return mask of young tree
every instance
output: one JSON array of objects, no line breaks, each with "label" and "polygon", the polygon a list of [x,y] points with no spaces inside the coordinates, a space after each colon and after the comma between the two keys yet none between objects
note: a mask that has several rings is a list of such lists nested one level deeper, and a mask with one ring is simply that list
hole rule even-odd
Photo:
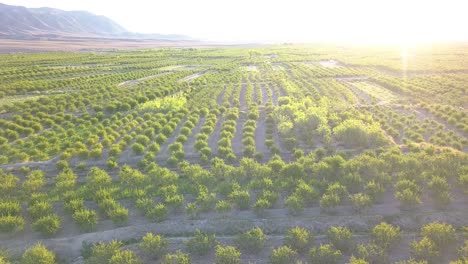
[{"label": "young tree", "polygon": [[399,241],[401,235],[400,228],[389,224],[384,222],[382,222],[374,227],[372,230],[371,234],[371,238],[374,243],[384,249],[389,249]]},{"label": "young tree", "polygon": [[335,248],[339,249],[340,251],[345,252],[351,249],[352,247],[352,234],[349,228],[345,227],[335,227],[333,226],[329,229],[328,229],[326,234],[331,243],[333,244]]},{"label": "young tree", "polygon": [[73,214],[73,218],[80,228],[81,229],[85,231],[89,231],[93,230],[96,225],[98,221],[98,217],[95,211],[86,209],[80,209],[82,210],[75,211]]},{"label": "young tree", "polygon": [[366,194],[361,193],[357,193],[357,194],[350,195],[350,200],[353,208],[355,212],[361,213],[367,211],[371,206],[372,208],[372,201],[371,197]]},{"label": "young tree", "polygon": [[24,253],[21,259],[21,264],[35,264],[39,263],[44,264],[53,264],[57,263],[55,254],[47,249],[42,243],[39,243],[34,246],[30,248],[27,249]]},{"label": "young tree", "polygon": [[161,263],[162,264],[191,264],[191,260],[189,255],[187,254],[182,253],[179,249],[175,254],[168,254],[166,255]]},{"label": "young tree", "polygon": [[263,232],[261,228],[257,227],[254,228],[246,232],[239,235],[234,241],[239,248],[247,252],[259,252],[264,246],[266,236]]},{"label": "young tree", "polygon": [[299,197],[295,195],[292,195],[288,197],[285,202],[285,206],[288,208],[288,212],[292,215],[298,215],[302,213],[304,209],[304,203],[301,197]]},{"label": "young tree", "polygon": [[329,244],[324,244],[326,245],[321,244],[319,247],[315,247],[311,248],[310,253],[310,258],[311,264],[338,264],[342,257],[342,254],[340,250],[336,250]]},{"label": "young tree", "polygon": [[423,237],[419,242],[417,241],[413,241],[410,246],[410,249],[412,256],[419,260],[424,260],[431,261],[431,263],[438,263],[437,259],[440,255],[440,251],[439,251],[437,246],[432,240],[427,237]]},{"label": "young tree", "polygon": [[201,231],[197,229],[194,237],[184,243],[187,250],[188,251],[193,254],[201,255],[205,255],[217,245],[216,236],[213,234],[202,233]]},{"label": "young tree", "polygon": [[165,254],[166,254],[168,244],[168,240],[162,236],[160,235],[155,235],[152,233],[147,233],[142,239],[142,240],[139,245],[140,249],[146,253],[152,256],[153,258],[158,259],[164,255]]},{"label": "young tree", "polygon": [[50,236],[55,234],[61,226],[61,222],[59,217],[55,214],[51,215],[43,216],[33,223],[33,228],[34,230],[39,232],[46,236]]},{"label": "young tree", "polygon": [[421,227],[421,235],[428,238],[433,241],[438,248],[444,248],[456,242],[458,237],[456,232],[452,225],[438,222],[434,222]]},{"label": "young tree", "polygon": [[294,263],[294,261],[297,255],[297,252],[287,246],[281,246],[273,250],[272,253],[270,257],[270,262],[273,264],[287,264]]},{"label": "young tree", "polygon": [[240,264],[241,262],[240,258],[241,254],[235,247],[229,246],[223,247],[219,245],[218,244],[216,248],[215,259],[215,264]]},{"label": "young tree", "polygon": [[234,203],[242,210],[245,210],[249,208],[250,204],[250,195],[248,191],[244,191],[234,190],[229,196],[229,197],[232,201]]},{"label": "young tree", "polygon": [[311,231],[308,230],[300,227],[297,227],[290,229],[286,234],[284,241],[285,245],[286,245],[298,252],[301,252],[305,250],[313,243],[314,237]]},{"label": "young tree", "polygon": [[120,251],[115,252],[110,259],[108,263],[111,264],[141,264],[141,261],[136,257],[134,252],[130,250],[126,250]]}]

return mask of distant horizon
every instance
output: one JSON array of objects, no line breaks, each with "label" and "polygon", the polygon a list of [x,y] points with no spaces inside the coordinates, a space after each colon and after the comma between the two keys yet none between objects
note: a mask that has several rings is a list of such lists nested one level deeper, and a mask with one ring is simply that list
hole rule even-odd
[{"label": "distant horizon", "polygon": [[72,11],[87,11],[97,15],[106,16],[130,31],[147,34],[166,34],[185,35],[197,39],[208,41],[234,43],[314,43],[389,44],[402,44],[407,45],[456,42],[468,42],[468,17],[463,12],[468,9],[468,4],[460,0],[436,1],[412,1],[407,3],[403,0],[378,2],[369,0],[349,1],[313,1],[293,0],[261,1],[251,2],[244,0],[222,3],[212,0],[202,0],[197,2],[181,0],[169,1],[155,1],[149,2],[142,0],[112,2],[84,0],[80,1],[38,0],[2,0],[1,3],[32,8],[46,7]]}]

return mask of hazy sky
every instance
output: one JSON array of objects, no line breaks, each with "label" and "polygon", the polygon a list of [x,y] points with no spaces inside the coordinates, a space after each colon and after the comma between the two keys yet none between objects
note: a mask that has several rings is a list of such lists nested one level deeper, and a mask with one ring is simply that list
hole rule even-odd
[{"label": "hazy sky", "polygon": [[21,5],[29,7],[40,7],[45,6],[68,10],[86,10],[96,14],[107,16],[131,31],[144,33],[185,34],[198,38],[223,41],[341,41],[364,42],[410,42],[452,40],[468,40],[468,0],[340,0],[194,0],[110,0],[0,0],[6,4]]}]

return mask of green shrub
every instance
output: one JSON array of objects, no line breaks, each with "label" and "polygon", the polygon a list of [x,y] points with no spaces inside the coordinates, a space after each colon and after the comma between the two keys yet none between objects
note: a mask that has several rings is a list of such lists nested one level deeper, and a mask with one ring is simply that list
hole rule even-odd
[{"label": "green shrub", "polygon": [[245,210],[249,208],[250,204],[250,195],[248,191],[244,191],[234,190],[229,196],[230,200],[238,206],[241,210]]},{"label": "green shrub", "polygon": [[128,220],[128,209],[118,206],[106,212],[111,219],[116,225],[121,225],[125,224]]},{"label": "green shrub", "polygon": [[150,140],[147,136],[143,135],[138,135],[135,140],[138,143],[142,145],[144,145],[148,144]]},{"label": "green shrub", "polygon": [[167,216],[167,209],[165,205],[161,203],[159,203],[147,211],[146,216],[152,220],[150,221],[160,222],[165,220]]},{"label": "green shrub", "polygon": [[6,216],[0,216],[0,232],[5,233],[11,233],[24,230],[25,222],[23,218],[19,216],[14,216],[8,215]]},{"label": "green shrub", "polygon": [[272,206],[270,202],[268,200],[264,199],[258,199],[256,203],[254,204],[253,209],[255,213],[261,216],[265,214],[265,210],[271,207]]},{"label": "green shrub", "polygon": [[286,234],[286,235],[284,239],[284,244],[288,246],[298,252],[302,252],[308,248],[313,242],[314,238],[312,232],[306,229],[298,227],[297,227],[290,229]]},{"label": "green shrub", "polygon": [[401,233],[399,228],[384,222],[382,222],[374,227],[371,232],[371,238],[374,243],[384,249],[388,249],[390,248],[397,243],[400,239]]},{"label": "green shrub", "polygon": [[96,264],[109,263],[111,259],[116,253],[120,251],[120,249],[123,245],[122,242],[113,240],[114,241],[112,241],[108,243],[100,242],[96,244],[91,247],[91,252],[88,258],[85,259],[85,263],[88,264]]},{"label": "green shrub", "polygon": [[256,227],[252,229],[237,236],[234,241],[236,244],[239,249],[249,252],[257,252],[257,253],[262,249],[263,249],[266,237],[261,228],[257,227]]},{"label": "green shrub", "polygon": [[6,202],[0,202],[0,216],[19,216],[21,213],[21,207],[19,203],[20,202],[10,202],[4,201]]},{"label": "green shrub", "polygon": [[432,240],[438,248],[443,248],[448,246],[456,242],[458,237],[456,232],[452,225],[447,224],[443,223],[434,222],[421,227],[421,235],[428,238]]},{"label": "green shrub", "polygon": [[338,194],[334,193],[324,193],[320,201],[320,208],[326,212],[327,212],[339,205],[341,202],[340,196]]},{"label": "green shrub", "polygon": [[423,237],[420,241],[413,241],[410,246],[411,255],[417,259],[420,260],[426,260],[431,262],[432,263],[438,263],[437,259],[440,255],[440,251],[438,249],[437,245],[431,239],[427,237]]},{"label": "green shrub", "polygon": [[43,235],[50,236],[55,234],[61,226],[61,222],[59,217],[56,215],[50,215],[46,216],[43,216],[33,223],[33,229],[43,234]]},{"label": "green shrub", "polygon": [[240,264],[241,262],[240,257],[241,253],[235,248],[231,246],[221,247],[223,246],[217,245],[216,249],[215,258],[215,264]]},{"label": "green shrub", "polygon": [[86,209],[80,209],[82,210],[75,211],[73,214],[73,218],[76,223],[77,223],[81,230],[88,231],[89,231],[93,230],[96,225],[98,221],[98,217],[95,211]]},{"label": "green shrub", "polygon": [[144,252],[148,254],[157,259],[158,259],[163,256],[167,252],[168,240],[162,236],[160,235],[155,235],[152,233],[147,233],[142,239],[142,240],[139,245],[139,248]]},{"label": "green shrub", "polygon": [[342,254],[340,250],[335,250],[331,245],[327,244],[323,245],[321,244],[320,246],[311,248],[310,253],[309,251],[310,256],[311,264],[335,264],[339,263],[342,258]]},{"label": "green shrub", "polygon": [[357,256],[362,259],[363,259],[369,263],[381,264],[385,264],[388,263],[388,256],[385,250],[381,247],[373,243],[369,243],[371,244],[363,245],[358,245],[357,250]]},{"label": "green shrub", "polygon": [[136,257],[134,252],[130,250],[125,250],[121,251],[117,251],[111,258],[108,263],[111,264],[141,264],[141,261]]},{"label": "green shrub", "polygon": [[167,254],[161,263],[162,264],[191,264],[191,260],[189,255],[187,254],[182,253],[179,249],[175,254]]},{"label": "green shrub", "polygon": [[372,205],[372,200],[370,196],[366,194],[361,193],[357,193],[357,194],[350,195],[350,201],[354,210],[359,213],[361,213],[368,210]]},{"label": "green shrub", "polygon": [[28,209],[29,214],[32,219],[35,220],[39,219],[41,217],[49,215],[53,213],[53,209],[51,204],[48,202],[44,201],[40,201],[31,205]]},{"label": "green shrub", "polygon": [[223,200],[216,202],[216,211],[219,213],[225,214],[231,211],[232,210],[232,206],[230,202]]},{"label": "green shrub", "polygon": [[331,243],[333,244],[335,248],[339,249],[341,251],[345,252],[351,249],[352,245],[352,234],[348,227],[331,227],[327,232],[326,234]]},{"label": "green shrub", "polygon": [[47,249],[43,244],[39,243],[34,246],[30,248],[27,249],[22,256],[21,260],[21,264],[35,264],[39,263],[44,264],[52,264],[56,263],[56,259],[55,254]]},{"label": "green shrub", "polygon": [[292,195],[288,197],[285,202],[285,206],[288,208],[288,212],[292,215],[298,215],[302,213],[304,209],[304,203],[301,197],[297,197],[296,195]]},{"label": "green shrub", "polygon": [[297,255],[297,252],[287,246],[281,246],[273,250],[272,253],[270,257],[270,262],[273,264],[287,264],[294,263],[294,261]]},{"label": "green shrub", "polygon": [[134,143],[131,148],[133,152],[137,155],[139,155],[143,154],[145,148],[142,144],[138,143]]},{"label": "green shrub", "polygon": [[205,255],[217,245],[216,236],[213,234],[202,233],[201,231],[197,229],[194,237],[185,242],[184,243],[185,246],[188,252],[199,255]]}]

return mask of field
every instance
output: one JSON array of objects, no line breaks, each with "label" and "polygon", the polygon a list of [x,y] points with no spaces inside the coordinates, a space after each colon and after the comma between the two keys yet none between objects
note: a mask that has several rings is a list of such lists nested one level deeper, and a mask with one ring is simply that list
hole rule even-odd
[{"label": "field", "polygon": [[0,263],[34,263],[42,258],[61,263],[405,263],[466,263],[468,259],[468,115],[468,46],[460,44],[416,48],[404,51],[393,47],[362,47],[282,45],[259,47],[194,48],[169,48],[91,52],[21,53],[0,55]]}]

